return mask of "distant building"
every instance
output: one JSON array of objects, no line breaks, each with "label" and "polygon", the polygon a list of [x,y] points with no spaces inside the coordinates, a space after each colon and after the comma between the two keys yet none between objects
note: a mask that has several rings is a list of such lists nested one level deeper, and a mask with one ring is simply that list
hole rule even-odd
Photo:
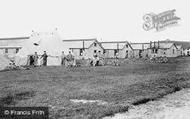
[{"label": "distant building", "polygon": [[184,50],[184,56],[190,56],[190,47],[185,49]]},{"label": "distant building", "polygon": [[123,47],[119,53],[119,58],[125,58],[125,59],[129,58],[133,58],[134,56],[134,51],[130,44],[128,43],[130,42],[126,42]]},{"label": "distant building", "polygon": [[93,54],[93,52],[103,51],[101,47],[96,38],[91,38],[93,39],[73,39],[63,40],[63,44],[64,46],[65,47],[72,51],[73,55],[78,59],[85,58],[85,59],[90,58],[92,58]]},{"label": "distant building", "polygon": [[22,48],[21,45],[24,41],[25,42],[26,39],[29,39],[29,37],[15,37],[11,38],[0,38],[0,55],[5,55],[14,54],[18,53],[21,48]]},{"label": "distant building", "polygon": [[64,44],[64,46],[68,46],[70,45],[69,49],[70,49],[75,57],[79,59],[84,58],[84,59],[93,58],[93,54],[96,53],[100,52],[105,58],[115,58],[117,54],[118,59],[119,58],[132,58],[133,56],[133,50],[129,43],[126,41],[102,42],[98,42],[97,39],[76,39],[74,40],[63,40]]},{"label": "distant building", "polygon": [[[117,54],[118,59],[119,58],[141,58],[160,57],[175,57],[187,55],[190,55],[190,45],[187,45],[187,43],[171,41],[170,40],[160,41],[156,41],[148,43],[130,43],[126,41],[120,41],[102,42],[98,42],[98,40],[96,39],[81,39],[77,40],[65,40],[62,42],[66,43],[70,42],[70,46],[68,43],[67,45],[69,48],[77,58],[86,58],[84,59],[92,58],[94,53],[98,52],[100,51],[105,57],[106,58],[115,58]],[[78,42],[77,44],[75,43]]]},{"label": "distant building", "polygon": [[184,54],[183,48],[182,45],[176,45],[177,49],[178,56],[183,56]]},{"label": "distant building", "polygon": [[131,58],[133,57],[133,53],[132,49],[130,45],[127,41],[113,41],[111,42],[100,42],[102,46],[104,49],[104,53],[106,58],[115,58],[117,56],[119,58]]},{"label": "distant building", "polygon": [[22,47],[20,46],[0,46],[0,55],[14,54],[18,53],[19,51]]},{"label": "distant building", "polygon": [[93,58],[93,56],[95,53],[99,53],[99,51],[101,55],[102,54],[104,53],[104,49],[101,44],[102,43],[100,43],[96,40],[86,49],[85,50],[83,53],[83,57],[86,59],[89,58]]},{"label": "distant building", "polygon": [[132,57],[137,58],[144,58],[149,57],[148,51],[149,45],[149,43],[130,43],[131,46],[133,50],[133,54],[134,56]]},{"label": "distant building", "polygon": [[[148,43],[130,43],[126,41],[122,41],[102,42],[98,42],[98,40],[96,39],[82,39],[76,40],[78,39],[75,40],[68,40],[65,42],[70,42],[71,44],[72,45],[67,45],[72,51],[74,55],[78,58],[85,58],[85,59],[94,57],[93,56],[93,53],[100,51],[102,55],[103,53],[106,59],[107,58],[115,58],[117,54],[118,56],[118,58],[141,58],[160,57],[171,57],[186,56],[190,56],[190,44],[189,42],[173,41],[168,40],[160,41],[156,41]],[[79,42],[81,43],[76,44],[74,43]]]},{"label": "distant building", "polygon": [[152,57],[176,57],[180,55],[179,53],[180,49],[177,48],[180,46],[176,47],[178,46],[174,43],[170,42],[165,42],[161,41],[163,42],[157,41],[159,42],[150,42],[150,47],[148,51],[149,56]]}]

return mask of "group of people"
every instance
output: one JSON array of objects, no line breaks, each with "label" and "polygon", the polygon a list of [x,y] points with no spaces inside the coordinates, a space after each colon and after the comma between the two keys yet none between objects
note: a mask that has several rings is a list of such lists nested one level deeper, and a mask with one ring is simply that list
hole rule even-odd
[{"label": "group of people", "polygon": [[104,57],[102,53],[101,55],[101,51],[97,51],[99,52],[94,52],[93,57],[93,58],[90,63],[92,67],[93,66],[97,66],[104,65],[103,60],[104,62]]},{"label": "group of people", "polygon": [[[72,54],[70,50],[69,53],[67,55],[62,51],[60,56],[55,56],[47,55],[46,51],[43,51],[45,52],[41,55],[38,55],[36,51],[34,54],[35,55],[30,55],[28,56],[27,65],[32,66],[47,66],[48,58],[48,57],[52,57],[59,58],[61,60],[60,65],[63,66],[71,67],[73,66],[77,66],[77,62],[75,61],[77,61],[73,54]],[[100,51],[96,52],[94,52],[93,57],[90,61],[90,65],[93,66],[101,66],[105,65],[106,61],[105,63],[105,56],[104,56],[105,54]],[[117,62],[119,61],[114,61],[114,62],[117,66]],[[117,56],[116,54],[116,60],[118,60]]]},{"label": "group of people", "polygon": [[[105,55],[105,53],[101,53],[101,51],[97,51],[99,52],[94,52],[92,60],[90,62],[91,66],[103,66],[107,64],[109,60],[106,60]],[[120,54],[116,53],[114,58],[115,59],[110,61],[112,61],[111,65],[112,64],[115,66],[119,66],[119,55]]]},{"label": "group of people", "polygon": [[[65,55],[64,51],[62,51],[61,56],[55,56],[47,55],[46,51],[43,51],[45,52],[41,55],[38,55],[36,51],[34,54],[35,55],[30,55],[28,56],[27,65],[32,66],[39,66],[37,65],[42,66],[47,66],[48,58],[49,57],[53,57],[62,59],[61,60],[60,65],[64,66],[69,65],[73,65],[75,60],[74,61],[74,57],[71,52],[70,50],[68,55]],[[40,59],[40,63],[39,61]]]},{"label": "group of people", "polygon": [[68,55],[65,55],[64,51],[62,51],[61,58],[61,64],[62,66],[66,66],[71,67],[76,65],[76,59],[75,59],[73,54],[72,54],[70,50]]},{"label": "group of people", "polygon": [[38,56],[37,52],[34,53],[34,55],[30,55],[28,56],[27,65],[32,66],[37,66],[39,64],[38,61],[40,59],[41,59],[41,64],[39,65],[46,66],[47,66],[47,60],[48,56],[46,52],[45,50],[44,52],[41,56],[41,58],[39,54]]}]

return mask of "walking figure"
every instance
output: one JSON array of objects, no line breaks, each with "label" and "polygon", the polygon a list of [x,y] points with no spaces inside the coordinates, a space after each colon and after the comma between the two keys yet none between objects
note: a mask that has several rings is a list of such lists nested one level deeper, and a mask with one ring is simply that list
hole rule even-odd
[{"label": "walking figure", "polygon": [[39,57],[37,53],[36,51],[33,57],[34,57],[34,66],[37,66],[38,65],[38,61]]},{"label": "walking figure", "polygon": [[48,54],[47,56],[46,51],[43,52],[45,53],[41,56],[42,60],[42,64],[43,66],[47,66],[47,62]]},{"label": "walking figure", "polygon": [[68,68],[69,67],[71,67],[75,66],[75,59],[70,50],[69,53],[66,57],[67,63]]},{"label": "walking figure", "polygon": [[93,55],[93,66],[97,66],[98,59],[98,55],[96,51],[95,51]]},{"label": "walking figure", "polygon": [[65,66],[66,54],[65,56],[64,51],[62,51],[61,58],[61,65],[64,66]]}]

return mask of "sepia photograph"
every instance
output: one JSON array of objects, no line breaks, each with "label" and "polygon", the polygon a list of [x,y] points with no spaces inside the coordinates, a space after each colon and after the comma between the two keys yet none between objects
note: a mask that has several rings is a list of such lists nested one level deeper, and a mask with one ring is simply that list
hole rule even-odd
[{"label": "sepia photograph", "polygon": [[13,0],[0,0],[0,119],[190,119],[190,19],[190,9],[188,0]]}]

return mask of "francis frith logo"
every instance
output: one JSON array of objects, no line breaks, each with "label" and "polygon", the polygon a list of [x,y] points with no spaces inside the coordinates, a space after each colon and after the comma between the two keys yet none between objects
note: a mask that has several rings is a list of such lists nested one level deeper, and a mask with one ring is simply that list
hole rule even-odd
[{"label": "francis frith logo", "polygon": [[173,10],[169,10],[161,13],[159,14],[150,13],[143,16],[144,21],[145,21],[143,25],[143,29],[147,31],[148,31],[155,28],[156,30],[157,31],[162,30],[164,28],[178,23],[178,20],[180,20],[180,18],[176,16],[175,11],[176,11],[174,8]]}]

